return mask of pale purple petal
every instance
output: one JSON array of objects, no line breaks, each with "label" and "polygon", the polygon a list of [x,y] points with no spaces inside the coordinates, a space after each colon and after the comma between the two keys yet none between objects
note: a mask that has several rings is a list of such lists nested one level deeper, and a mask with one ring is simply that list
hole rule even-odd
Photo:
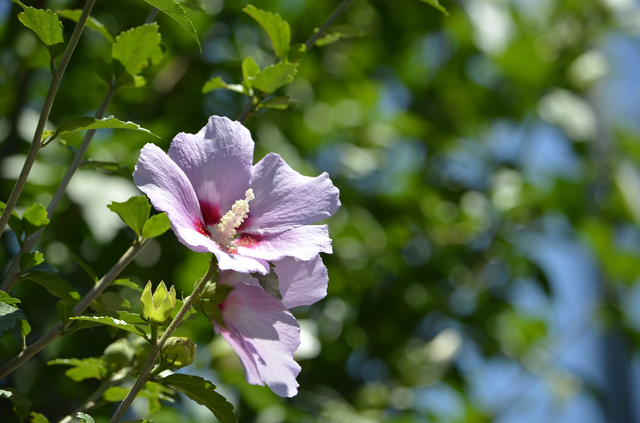
[{"label": "pale purple petal", "polygon": [[264,235],[275,234],[303,225],[315,223],[334,214],[340,206],[339,191],[333,184],[326,173],[314,178],[301,175],[290,167],[278,154],[270,153],[253,167],[251,178],[251,186],[254,192],[255,198],[250,204],[249,217],[241,228],[242,232]]},{"label": "pale purple petal", "polygon": [[[204,235],[198,232],[202,218],[197,198],[192,186],[184,173],[160,148],[152,144],[147,144],[141,149],[140,157],[133,174],[134,183],[148,196],[151,202],[156,209],[167,213],[174,231],[182,243],[196,251],[203,251],[202,246],[209,239]],[[186,238],[182,237],[181,233],[193,232]]]},{"label": "pale purple petal", "polygon": [[298,384],[296,378],[302,368],[293,360],[293,354],[300,344],[300,329],[293,315],[277,300],[260,288],[239,284],[230,294],[221,307],[226,329],[216,324],[216,328],[236,351],[244,367],[247,382],[254,384],[267,384],[273,392],[282,397],[296,396]]},{"label": "pale purple petal", "polygon": [[215,224],[220,217],[226,213],[237,200],[245,198],[245,193],[249,186],[252,166],[254,145],[250,132],[241,124],[224,117],[212,116],[205,127],[196,134],[179,133],[172,142],[169,151],[169,156],[182,169],[193,186],[198,199],[203,204],[203,212],[206,225]]},{"label": "pale purple petal", "polygon": [[331,240],[329,237],[327,225],[307,225],[298,227],[276,235],[255,240],[248,238],[240,238],[235,244],[239,254],[269,261],[278,261],[288,256],[297,258],[303,260],[312,260],[319,252],[332,253]]},{"label": "pale purple petal", "polygon": [[212,250],[218,260],[218,265],[220,270],[230,270],[245,273],[253,273],[257,272],[264,275],[268,273],[270,266],[266,260],[248,257],[238,254],[231,254],[217,247],[215,251]]},{"label": "pale purple petal", "polygon": [[[313,304],[325,297],[327,293],[328,277],[327,269],[323,263],[321,257],[318,255],[309,261],[304,261],[288,257],[275,263],[275,271],[278,276],[279,285],[282,296],[283,305],[289,309],[294,307]],[[235,286],[238,284],[247,284],[253,286],[260,287],[259,280],[248,274],[229,271],[221,272],[219,281],[224,284]]]}]

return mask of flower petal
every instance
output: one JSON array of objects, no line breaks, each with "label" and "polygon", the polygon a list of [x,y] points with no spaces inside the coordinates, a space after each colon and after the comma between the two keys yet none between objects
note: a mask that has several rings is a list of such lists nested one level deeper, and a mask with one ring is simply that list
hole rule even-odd
[{"label": "flower petal", "polygon": [[312,260],[319,252],[332,253],[331,240],[329,237],[327,225],[307,225],[298,227],[270,237],[260,239],[256,241],[251,241],[250,238],[240,238],[235,244],[239,254],[246,256],[269,261],[278,261],[288,256],[297,258],[303,260]]},{"label": "flower petal", "polygon": [[315,178],[304,176],[294,170],[277,154],[270,153],[253,167],[251,178],[251,186],[254,192],[255,198],[250,204],[249,216],[244,225],[240,227],[240,231],[260,235],[276,234],[303,225],[315,223],[334,214],[340,206],[339,191],[332,183],[326,172]]},{"label": "flower petal", "polygon": [[[278,276],[279,286],[282,297],[283,305],[288,309],[299,306],[308,305],[315,303],[325,297],[327,293],[328,277],[327,268],[323,263],[321,257],[318,255],[309,261],[304,261],[289,257],[275,263],[275,271]],[[225,284],[233,286],[240,284],[245,284],[257,287],[260,287],[259,281],[255,278],[248,274],[229,271],[221,272],[219,282]]]},{"label": "flower petal", "polygon": [[248,383],[261,385],[265,382],[278,396],[289,397],[296,395],[298,385],[296,378],[302,368],[293,360],[293,353],[300,345],[300,329],[294,317],[281,302],[272,297],[260,288],[239,284],[229,295],[221,307],[226,329],[216,324],[216,328],[236,351],[245,369],[245,376]]},{"label": "flower petal", "polygon": [[[158,147],[153,144],[147,144],[141,150],[140,157],[133,174],[134,183],[148,196],[155,209],[166,212],[171,222],[172,228],[182,243],[195,251],[207,251],[201,248],[209,239],[204,235],[198,232],[198,228],[202,219],[197,197],[192,186],[184,172]],[[189,234],[187,238],[183,237],[180,233]]]},{"label": "flower petal", "polygon": [[[205,127],[196,134],[179,133],[172,142],[169,151],[169,157],[177,163],[190,181],[200,202],[207,204],[206,209],[213,208],[218,208],[217,214],[225,214],[237,200],[245,198],[245,192],[249,186],[253,157],[254,143],[248,130],[238,122],[232,121],[225,117],[212,116]],[[218,223],[206,221],[206,225]]]}]

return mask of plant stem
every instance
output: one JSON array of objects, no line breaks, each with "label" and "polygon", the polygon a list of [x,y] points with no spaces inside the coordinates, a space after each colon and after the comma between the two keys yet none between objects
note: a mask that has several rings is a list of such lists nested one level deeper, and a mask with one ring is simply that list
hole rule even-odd
[{"label": "plant stem", "polygon": [[130,368],[125,368],[110,377],[109,379],[105,380],[91,396],[73,412],[62,419],[59,423],[70,423],[74,419],[78,412],[86,412],[95,406],[97,401],[108,389],[118,384],[128,375],[131,370]]},{"label": "plant stem", "polygon": [[346,10],[355,0],[344,0],[336,9],[334,12],[316,32],[309,38],[305,44],[306,50],[307,52],[314,45],[316,41]]},{"label": "plant stem", "polygon": [[163,346],[167,340],[177,328],[182,321],[186,314],[191,308],[199,295],[203,290],[207,282],[214,276],[218,269],[217,262],[213,260],[205,276],[199,281],[191,295],[185,299],[182,306],[156,345],[154,345],[149,356],[142,369],[136,381],[126,397],[120,405],[110,421],[110,423],[117,423],[124,415],[133,401],[144,386],[150,379],[153,366]]},{"label": "plant stem", "polygon": [[[95,134],[96,129],[87,131],[87,132],[70,165],[47,208],[47,214],[50,220],[60,202],[73,176],[82,163],[84,155]],[[8,293],[19,277],[20,267],[20,258],[25,252],[30,252],[37,242],[46,226],[41,228],[25,240],[18,253],[14,258],[6,277],[0,289]],[[100,107],[93,117],[99,119],[103,117],[116,92],[110,87]]]},{"label": "plant stem", "polygon": [[5,209],[0,217],[0,233],[2,233],[5,227],[23,189],[38,152],[41,147],[42,135],[51,110],[56,93],[67,66],[82,33],[96,0],[87,0],[85,6],[67,46],[56,69],[52,69],[52,79],[36,129],[28,155],[12,192],[7,202]]},{"label": "plant stem", "polygon": [[[104,291],[119,274],[137,255],[150,241],[150,239],[146,239],[141,242],[135,242],[124,254],[119,260],[94,286],[80,301],[73,309],[74,315],[78,316]],[[64,333],[64,326],[62,321],[57,324],[44,335],[22,351],[0,369],[0,381],[14,370]]]}]

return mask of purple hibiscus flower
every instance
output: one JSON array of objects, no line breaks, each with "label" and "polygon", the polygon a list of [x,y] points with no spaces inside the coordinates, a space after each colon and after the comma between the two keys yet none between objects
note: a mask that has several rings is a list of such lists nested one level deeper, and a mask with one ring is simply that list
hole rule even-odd
[{"label": "purple hibiscus flower", "polygon": [[326,173],[314,178],[304,176],[290,168],[278,154],[270,153],[253,166],[254,143],[248,130],[239,123],[223,117],[213,116],[197,134],[179,133],[172,142],[168,154],[155,145],[149,143],[143,147],[133,175],[135,184],[147,195],[155,208],[166,212],[171,222],[173,231],[184,245],[197,252],[211,252],[217,257],[220,270],[267,274],[269,270],[268,262],[279,261],[288,256],[310,261],[320,252],[332,252],[331,243],[326,225],[311,225],[332,215],[340,207],[339,192]]},{"label": "purple hibiscus flower", "polygon": [[276,263],[275,270],[278,276],[282,301],[276,299],[260,287],[258,280],[247,274],[230,271],[221,272],[218,283],[230,285],[235,288],[223,303],[219,305],[226,328],[214,322],[215,330],[221,334],[237,353],[245,370],[245,378],[248,383],[260,385],[267,384],[278,396],[289,397],[296,395],[298,385],[296,378],[302,368],[293,360],[293,354],[300,344],[300,327],[288,309],[293,307],[312,304],[326,296],[328,279],[327,270],[319,255],[309,261],[303,261],[292,258],[286,258]]}]

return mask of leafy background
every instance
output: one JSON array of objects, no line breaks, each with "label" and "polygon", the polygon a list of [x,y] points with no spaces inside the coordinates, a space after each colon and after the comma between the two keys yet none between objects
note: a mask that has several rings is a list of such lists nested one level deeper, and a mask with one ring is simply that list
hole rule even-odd
[{"label": "leafy background", "polygon": [[[238,359],[201,316],[177,332],[198,342],[197,361],[188,371],[213,381],[235,406],[240,422],[354,422],[632,422],[638,420],[640,265],[640,199],[639,52],[640,6],[634,0],[490,0],[442,1],[448,17],[421,1],[357,0],[337,23],[358,27],[367,35],[311,49],[302,60],[294,81],[280,90],[300,103],[287,111],[264,110],[246,121],[257,143],[256,161],[271,150],[281,154],[293,168],[309,176],[326,170],[341,191],[342,208],[329,222],[335,253],[324,257],[330,276],[329,295],[320,303],[294,311],[303,327],[299,396],[285,401],[266,388],[246,385]],[[202,45],[202,53],[189,33],[162,13],[157,18],[164,55],[144,73],[146,86],[121,90],[106,113],[138,124],[161,137],[125,130],[99,130],[86,157],[120,164],[132,171],[142,145],[153,141],[166,150],[176,132],[197,132],[212,113],[237,118],[247,103],[243,95],[221,89],[202,95],[203,83],[218,75],[230,84],[242,81],[241,60],[251,55],[262,69],[275,61],[266,33],[243,11],[244,1],[205,0],[184,2]],[[92,287],[91,279],[72,258],[77,254],[101,276],[119,258],[134,237],[105,205],[139,194],[129,177],[88,168],[79,171],[36,249],[81,293]],[[47,49],[18,21],[19,5],[0,2],[0,198],[7,199],[25,156],[50,78]],[[50,359],[99,356],[114,339],[106,328],[77,332],[59,339],[0,383],[28,394],[35,410],[56,422],[98,386],[95,380],[76,382],[64,375],[65,366],[46,366]],[[107,89],[95,71],[112,47],[102,34],[86,29],[64,77],[49,120],[53,129],[74,117],[94,115]],[[188,251],[170,232],[153,241],[122,274],[141,285],[162,280],[187,294],[208,266],[203,256]],[[20,213],[36,201],[47,205],[72,156],[57,140],[41,151],[18,207]],[[254,0],[257,8],[279,13],[291,24],[292,42],[304,42],[337,6],[338,1]],[[57,321],[56,302],[42,287],[25,280],[12,290],[33,329],[27,340],[35,339]],[[143,23],[151,8],[142,0],[98,1],[92,14],[114,35]],[[155,422],[214,421],[211,414],[182,397],[148,416]],[[0,337],[0,360],[7,360],[18,352],[22,341],[16,328]],[[0,259],[7,267],[18,248],[13,232],[5,231],[0,246]],[[28,5],[55,10],[83,8],[83,1],[33,1]],[[8,400],[0,399],[0,421],[16,421]],[[122,287],[114,289],[138,308],[137,292]],[[115,409],[109,404],[91,414],[103,422]],[[150,407],[143,398],[132,407],[131,420]],[[61,135],[67,145],[79,146],[81,133]],[[74,23],[63,19],[65,40],[69,39]]]}]

